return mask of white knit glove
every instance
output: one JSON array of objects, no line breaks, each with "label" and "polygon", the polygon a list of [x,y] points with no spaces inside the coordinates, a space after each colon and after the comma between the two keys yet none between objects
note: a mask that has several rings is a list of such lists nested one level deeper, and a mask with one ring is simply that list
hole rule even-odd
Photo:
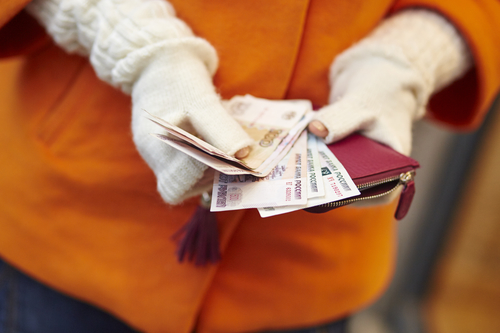
[{"label": "white knit glove", "polygon": [[210,75],[205,65],[199,60],[198,56],[189,50],[178,48],[175,53],[159,57],[146,68],[132,89],[133,111],[132,128],[136,145],[140,153],[155,173],[158,181],[158,189],[164,200],[170,203],[177,203],[188,197],[199,194],[213,186],[211,181],[199,186],[195,186],[200,180],[207,166],[150,136],[149,133],[160,133],[159,126],[144,117],[143,109],[193,133],[197,133],[207,141],[229,154],[233,155],[239,150],[251,144],[252,140],[222,106],[219,97],[215,92]]},{"label": "white knit glove", "polygon": [[42,23],[55,41],[67,51],[89,56],[94,69],[100,78],[132,95],[133,108],[132,121],[133,139],[141,155],[152,169],[157,178],[158,190],[166,202],[173,204],[180,202],[207,189],[211,184],[207,183],[202,186],[196,186],[208,167],[152,137],[148,133],[159,133],[162,129],[144,117],[144,110],[200,136],[213,145],[229,154],[239,153],[252,143],[251,139],[221,105],[212,83],[212,76],[216,70],[218,60],[214,48],[205,40],[195,37],[185,23],[176,18],[173,8],[162,0],[35,0],[27,7],[28,11]]},{"label": "white knit glove", "polygon": [[431,94],[447,85],[465,73],[471,62],[468,49],[461,37],[451,24],[438,14],[425,10],[406,10],[386,19],[368,36],[338,56],[331,67],[330,78],[331,89],[329,105],[321,109],[316,115],[316,120],[310,124],[309,129],[329,143],[339,140],[354,132],[358,131],[370,138],[387,145],[408,156],[411,150],[411,132],[412,122],[424,115],[427,103]]}]

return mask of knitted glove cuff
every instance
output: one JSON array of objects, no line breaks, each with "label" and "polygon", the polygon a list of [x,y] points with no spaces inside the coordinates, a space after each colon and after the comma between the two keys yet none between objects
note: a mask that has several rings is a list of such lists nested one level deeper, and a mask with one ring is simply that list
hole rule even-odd
[{"label": "knitted glove cuff", "polygon": [[361,41],[338,56],[332,66],[330,71],[331,87],[335,87],[335,79],[344,69],[356,61],[367,57],[376,56],[392,60],[398,64],[412,69],[421,75],[424,83],[415,93],[418,107],[413,119],[417,119],[424,114],[426,105],[431,94],[442,88],[464,74],[471,65],[472,59],[466,44],[456,29],[444,18],[440,15],[431,11],[422,9],[413,9],[403,11],[385,20],[369,35]]},{"label": "knitted glove cuff", "polygon": [[175,11],[167,2],[160,0],[152,0],[148,1],[134,0],[121,1],[115,0],[35,0],[26,7],[30,13],[42,23],[56,42],[67,51],[90,56],[90,60],[98,76],[103,80],[122,89],[125,93],[130,93],[133,85],[143,70],[155,56],[164,55],[183,48],[193,53],[207,68],[211,76],[215,73],[218,63],[216,52],[212,46],[203,39],[195,37],[189,27],[183,22],[175,17]]}]

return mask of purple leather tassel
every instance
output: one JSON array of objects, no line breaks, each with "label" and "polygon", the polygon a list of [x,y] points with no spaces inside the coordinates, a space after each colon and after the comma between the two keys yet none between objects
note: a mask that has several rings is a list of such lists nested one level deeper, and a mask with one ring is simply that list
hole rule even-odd
[{"label": "purple leather tassel", "polygon": [[191,218],[185,225],[173,235],[174,240],[182,237],[179,241],[177,252],[179,262],[183,262],[186,259],[192,262],[197,266],[202,266],[208,263],[217,263],[221,258],[219,246],[219,241],[216,217],[215,213],[210,212],[210,206],[211,198],[209,193],[203,193],[200,200],[200,204]]}]

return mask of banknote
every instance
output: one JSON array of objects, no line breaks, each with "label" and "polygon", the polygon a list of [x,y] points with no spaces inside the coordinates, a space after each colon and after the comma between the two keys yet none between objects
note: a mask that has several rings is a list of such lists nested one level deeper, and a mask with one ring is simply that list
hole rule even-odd
[{"label": "banknote", "polygon": [[262,178],[255,177],[251,175],[229,175],[217,172],[215,173],[212,195],[211,211],[222,211],[273,206],[302,205],[306,204],[307,200],[307,132],[303,131],[288,154],[275,166],[270,174]]},{"label": "banknote", "polygon": [[[274,167],[288,152],[295,141],[308,124],[311,118],[311,102],[303,100],[283,101],[274,101],[257,98],[248,95],[244,96],[237,96],[223,103],[231,115],[235,118],[254,141],[250,148],[250,152],[248,156],[240,160],[233,157],[216,148],[199,138],[173,125],[164,120],[146,112],[146,117],[164,128],[171,136],[163,134],[152,134],[152,135],[177,149],[182,146],[182,151],[204,163],[214,159],[206,158],[206,154],[210,155],[219,161],[208,165],[219,171],[224,172],[231,170],[232,174],[243,174],[248,173],[261,177],[267,175]],[[226,168],[221,168],[221,160],[230,163]]]},{"label": "banknote", "polygon": [[312,112],[309,112],[304,115],[296,126],[290,130],[289,134],[282,140],[278,147],[255,171],[257,171],[261,174],[266,175],[273,169],[275,165],[285,157],[288,152],[307,126],[313,117]]},{"label": "banknote", "polygon": [[317,143],[318,137],[312,134],[313,133],[308,133],[307,156],[307,190],[308,198],[321,197],[325,195],[324,183],[322,179],[320,159],[317,147]]},{"label": "banknote", "polygon": [[316,197],[308,199],[306,205],[286,206],[271,206],[259,208],[259,212],[262,218],[286,213],[331,202],[341,200],[361,194],[343,166],[328,148],[324,142],[320,140],[317,140],[317,148],[320,161],[322,180],[325,186],[325,195],[321,197]]},{"label": "banknote", "polygon": [[168,138],[174,141],[178,142],[182,142],[190,146],[195,147],[197,152],[204,152],[216,157],[217,157],[240,164],[241,161],[232,156],[227,154],[203,140],[180,128],[159,117],[157,117],[145,111],[145,114],[148,119],[154,122],[159,125],[169,133],[173,138],[171,138],[167,135],[162,134],[150,133],[150,134],[164,142]]},{"label": "banknote", "polygon": [[210,154],[204,152],[200,152],[199,148],[188,143],[186,141],[178,140],[163,134],[151,134],[151,135],[176,149],[194,158],[208,166],[222,173],[230,175],[243,175],[247,174],[259,177],[266,176],[262,173],[257,171],[243,169],[239,163],[235,163],[226,159]]},{"label": "banknote", "polygon": [[249,155],[241,161],[251,169],[255,169],[264,163],[264,161],[274,153],[285,148],[289,142],[285,145],[280,144],[287,138],[290,132],[299,122],[308,111],[313,109],[310,102],[305,100],[282,100],[276,101],[258,98],[248,95],[244,96],[235,96],[231,100],[223,102],[223,105],[234,119],[238,122],[254,141]]}]

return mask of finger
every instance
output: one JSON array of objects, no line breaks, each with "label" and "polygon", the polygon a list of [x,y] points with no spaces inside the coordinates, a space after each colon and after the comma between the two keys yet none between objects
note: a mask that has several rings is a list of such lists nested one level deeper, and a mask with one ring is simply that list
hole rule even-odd
[{"label": "finger", "polygon": [[235,155],[236,158],[241,159],[247,157],[250,152],[250,147],[245,147],[236,152]]},{"label": "finger", "polygon": [[197,187],[204,187],[212,185],[213,183],[214,178],[215,170],[211,168],[207,168],[204,173],[202,177],[196,184]]},{"label": "finger", "polygon": [[190,120],[195,129],[203,138],[206,141],[225,152],[231,155],[234,155],[239,152],[240,159],[250,153],[244,149],[252,145],[253,141],[250,136],[246,133],[238,122],[219,104],[211,107],[194,115],[190,115]]},{"label": "finger", "polygon": [[355,132],[367,130],[373,125],[377,118],[378,108],[373,103],[369,103],[359,96],[352,96],[354,97],[345,98],[320,110],[315,116],[315,120],[320,122],[327,128],[327,134],[325,137],[325,142],[330,143],[337,141]]},{"label": "finger", "polygon": [[327,136],[329,132],[327,128],[321,122],[317,120],[313,120],[308,126],[309,131],[315,135],[322,138],[328,137]]}]

